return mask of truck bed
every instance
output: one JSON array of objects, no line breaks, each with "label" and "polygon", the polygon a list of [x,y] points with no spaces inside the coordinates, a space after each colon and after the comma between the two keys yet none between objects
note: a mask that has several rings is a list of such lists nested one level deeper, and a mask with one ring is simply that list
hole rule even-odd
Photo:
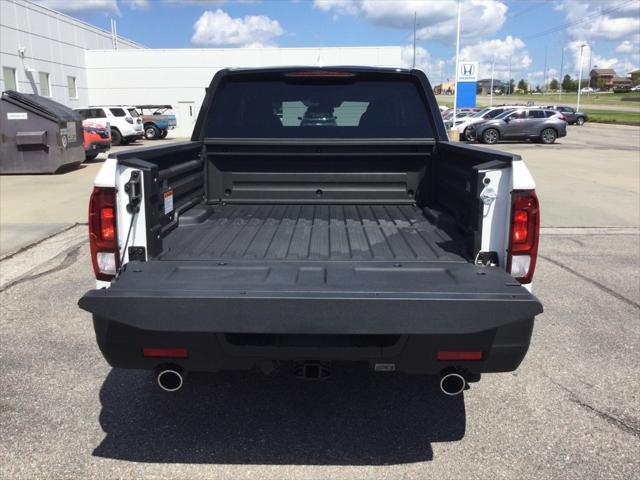
[{"label": "truck bed", "polygon": [[467,262],[464,254],[465,238],[451,226],[453,220],[440,213],[410,205],[271,205],[229,204],[223,205],[195,207],[181,217],[178,228],[166,236],[160,260],[212,260],[223,259],[246,260],[348,260],[444,262]]}]

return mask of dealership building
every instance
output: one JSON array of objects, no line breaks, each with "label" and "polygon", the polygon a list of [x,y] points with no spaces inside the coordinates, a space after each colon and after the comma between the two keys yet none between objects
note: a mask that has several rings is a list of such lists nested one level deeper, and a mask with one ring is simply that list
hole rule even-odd
[{"label": "dealership building", "polygon": [[214,73],[224,67],[260,67],[284,65],[362,65],[396,67],[403,65],[401,46],[380,47],[276,48],[223,48],[153,49],[66,15],[25,0],[0,0],[0,90],[17,90],[24,93],[35,93],[49,97],[72,108],[92,105],[121,104],[131,105],[152,104],[169,104],[173,106],[179,124],[171,136],[189,136],[208,86]]}]

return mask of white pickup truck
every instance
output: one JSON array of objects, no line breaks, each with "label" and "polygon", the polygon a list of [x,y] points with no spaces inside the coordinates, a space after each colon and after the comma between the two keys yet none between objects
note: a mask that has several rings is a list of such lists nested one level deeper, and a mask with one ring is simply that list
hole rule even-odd
[{"label": "white pickup truck", "polygon": [[157,369],[157,383],[168,392],[180,389],[186,372],[280,367],[306,378],[323,378],[330,374],[332,361],[365,362],[375,371],[441,375],[440,385],[445,394],[459,394],[482,373],[516,370],[528,350],[535,317],[543,308],[530,289],[537,256],[540,213],[532,178],[520,156],[449,142],[428,79],[418,70],[346,67],[250,69],[218,71],[208,90],[191,141],[110,155],[96,178],[89,213],[91,255],[98,286],[80,299],[79,306],[92,313],[98,344],[108,362],[114,367]]}]

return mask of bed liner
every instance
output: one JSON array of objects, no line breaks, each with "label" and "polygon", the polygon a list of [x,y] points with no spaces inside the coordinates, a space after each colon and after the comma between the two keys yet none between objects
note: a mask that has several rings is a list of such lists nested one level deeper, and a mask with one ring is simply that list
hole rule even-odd
[{"label": "bed liner", "polygon": [[452,226],[453,220],[433,210],[422,209],[414,205],[300,205],[286,204],[264,205],[228,205],[197,206],[180,218],[179,227],[164,238],[164,250],[158,259],[163,260],[266,259],[295,260],[338,260],[379,261],[390,260],[444,262],[467,261],[464,254],[465,242],[463,235]]}]

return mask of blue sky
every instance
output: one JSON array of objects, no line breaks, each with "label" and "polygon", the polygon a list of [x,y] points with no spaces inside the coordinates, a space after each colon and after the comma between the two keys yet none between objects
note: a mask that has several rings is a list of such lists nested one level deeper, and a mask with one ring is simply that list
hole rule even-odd
[{"label": "blue sky", "polygon": [[[455,51],[455,21],[457,0],[122,0],[36,0],[37,2],[109,30],[111,17],[117,20],[119,34],[154,48],[231,47],[274,45],[285,47],[395,45],[405,46],[405,62],[411,62],[413,18],[416,11],[418,32],[417,65],[426,71],[434,83],[453,76]],[[488,76],[494,61],[496,77],[507,79],[510,66],[513,78],[525,78],[534,84],[541,84],[544,77],[545,51],[548,78],[559,77],[564,49],[564,72],[577,76],[581,44],[588,44],[583,48],[585,72],[589,65],[614,68],[620,76],[640,66],[640,0],[570,0],[558,1],[536,0],[462,0],[462,28],[461,59],[479,61],[482,76]]]}]

